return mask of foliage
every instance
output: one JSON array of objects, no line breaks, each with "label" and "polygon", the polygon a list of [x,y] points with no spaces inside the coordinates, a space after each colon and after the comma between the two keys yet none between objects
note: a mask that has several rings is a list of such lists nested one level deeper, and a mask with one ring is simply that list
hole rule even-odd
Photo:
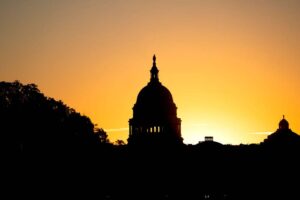
[{"label": "foliage", "polygon": [[34,152],[43,151],[41,152],[50,151],[48,152],[82,150],[94,148],[98,144],[110,142],[106,139],[102,139],[106,133],[102,129],[98,129],[94,134],[94,125],[88,117],[82,115],[66,105],[62,102],[46,96],[42,93],[35,84],[22,85],[18,80],[14,82],[0,82],[0,111],[1,131],[0,139],[2,148],[11,152],[26,152],[30,151]]},{"label": "foliage", "polygon": [[125,144],[126,143],[122,140],[116,140],[115,143],[117,146],[124,146]]},{"label": "foliage", "polygon": [[101,128],[95,128],[95,131],[94,131],[97,138],[99,139],[100,143],[106,144],[111,142],[109,141],[107,133]]}]

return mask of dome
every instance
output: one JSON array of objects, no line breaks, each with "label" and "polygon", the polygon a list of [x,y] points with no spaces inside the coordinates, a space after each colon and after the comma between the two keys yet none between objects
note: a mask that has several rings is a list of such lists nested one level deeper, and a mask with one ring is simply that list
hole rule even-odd
[{"label": "dome", "polygon": [[156,58],[154,55],[153,60],[153,65],[150,71],[151,73],[151,78],[149,83],[139,92],[136,103],[133,108],[134,114],[133,112],[134,117],[138,120],[155,120],[170,119],[176,115],[176,111],[177,109],[175,104],[173,100],[171,92],[164,86],[160,83],[158,76],[159,71],[156,66]]},{"label": "dome", "polygon": [[292,147],[289,145],[295,145],[299,146],[300,140],[300,136],[296,133],[295,133],[289,128],[289,124],[287,120],[286,120],[283,115],[283,119],[279,122],[279,127],[275,132],[271,134],[265,139],[263,143],[265,144],[272,145],[278,145],[288,147]]},{"label": "dome", "polygon": [[289,125],[288,121],[284,118],[284,115],[283,118],[279,123],[279,129],[289,129]]},{"label": "dome", "polygon": [[159,144],[153,141],[163,141],[163,143],[178,143],[182,144],[181,131],[181,119],[177,117],[177,108],[174,102],[170,91],[164,86],[163,86],[159,80],[158,75],[159,70],[156,66],[156,58],[154,54],[153,59],[153,65],[150,71],[151,74],[150,81],[139,93],[135,104],[133,108],[133,117],[129,121],[129,135],[128,142],[129,144],[140,143],[140,142],[144,144],[145,141],[152,143]]},{"label": "dome", "polygon": [[160,83],[150,83],[142,89],[139,93],[137,98],[137,102],[135,103],[139,104],[148,103],[148,102],[151,104],[157,102],[169,103],[173,103],[173,99],[170,91],[164,86]]},{"label": "dome", "polygon": [[134,117],[140,118],[141,117],[154,118],[158,119],[161,118],[170,117],[176,115],[176,106],[173,100],[172,96],[169,90],[159,82],[151,82],[141,90],[138,95],[136,103],[134,106]]}]

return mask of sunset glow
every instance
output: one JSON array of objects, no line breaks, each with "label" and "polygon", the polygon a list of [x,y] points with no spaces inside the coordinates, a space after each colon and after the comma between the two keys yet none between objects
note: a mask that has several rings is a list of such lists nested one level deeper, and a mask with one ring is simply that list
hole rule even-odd
[{"label": "sunset glow", "polygon": [[118,139],[126,141],[128,137],[128,121],[132,116],[132,108],[139,92],[149,81],[153,54],[156,53],[160,80],[171,92],[178,109],[178,117],[182,119],[182,135],[186,144],[197,143],[207,136],[213,136],[215,141],[225,144],[258,143],[267,137],[268,133],[275,131],[284,113],[293,132],[300,133],[300,39],[300,1],[292,0],[206,1],[186,0],[144,1],[135,0],[117,1],[86,0],[34,1],[1,0],[0,5],[0,80],[7,81],[19,80],[24,83],[36,83],[41,91],[47,96],[59,99],[77,111],[89,117],[99,127],[106,130],[112,143]]}]

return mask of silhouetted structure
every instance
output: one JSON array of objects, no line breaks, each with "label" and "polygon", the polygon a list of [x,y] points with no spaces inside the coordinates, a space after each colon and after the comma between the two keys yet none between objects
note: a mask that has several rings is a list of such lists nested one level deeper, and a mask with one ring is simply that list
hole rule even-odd
[{"label": "silhouetted structure", "polygon": [[292,131],[289,127],[289,124],[283,115],[283,119],[279,122],[279,128],[273,133],[266,138],[263,143],[265,144],[272,145],[282,145],[280,146],[287,145],[299,145],[300,143],[300,136]]},{"label": "silhouetted structure", "polygon": [[205,136],[205,141],[209,142],[213,142],[213,136]]},{"label": "silhouetted structure", "polygon": [[150,71],[151,73],[151,78],[149,83],[139,92],[136,103],[133,108],[133,118],[129,120],[129,134],[128,143],[131,144],[154,144],[160,143],[165,145],[168,144],[173,144],[182,143],[181,130],[181,119],[177,117],[177,108],[174,102],[171,94],[169,90],[160,83],[158,76],[159,71],[156,65],[156,58],[154,54],[153,59],[153,65]]},{"label": "silhouetted structure", "polygon": [[[95,127],[88,117],[82,115],[60,101],[47,97],[33,84],[24,85],[17,81],[12,83],[0,82],[0,148],[2,164],[2,186],[2,193],[18,198],[39,197],[46,195],[73,198],[80,196],[91,197],[95,196],[99,199],[177,199],[300,199],[300,194],[297,182],[300,178],[299,169],[300,141],[298,135],[290,130],[288,121],[284,118],[280,121],[278,130],[267,138],[262,145],[223,145],[214,141],[211,136],[206,136],[205,140],[195,145],[180,145],[180,148],[166,148],[166,151],[156,151],[152,148],[139,149],[124,145],[122,141],[117,141],[115,145],[110,144],[104,130]],[[134,115],[130,122],[130,143],[144,144],[147,142],[153,145],[160,141],[163,147],[171,147],[166,143],[182,143],[180,132],[180,120],[176,116],[176,107],[168,90],[159,83],[157,76],[158,72],[154,58],[154,62],[151,72],[151,81],[140,93],[134,109]]]}]

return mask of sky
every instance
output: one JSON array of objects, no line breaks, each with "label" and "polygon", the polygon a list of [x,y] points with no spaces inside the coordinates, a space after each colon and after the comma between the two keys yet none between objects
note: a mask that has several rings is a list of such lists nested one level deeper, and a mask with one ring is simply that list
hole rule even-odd
[{"label": "sky", "polygon": [[276,131],[279,121],[285,116],[294,132],[300,133],[300,11],[300,1],[292,0],[167,0],[160,1],[124,0],[0,0],[0,81],[10,81],[19,80],[23,83],[35,83],[45,95],[62,101],[82,114],[90,117],[93,123],[106,130],[112,143],[118,139],[128,141],[128,121],[132,116],[132,108],[139,92],[149,81],[153,54],[156,54],[160,80],[171,92],[178,109],[177,114],[182,120],[182,135],[185,144],[194,144],[204,140],[204,136],[213,136],[215,141],[225,144],[246,144],[262,142],[269,133]]}]

